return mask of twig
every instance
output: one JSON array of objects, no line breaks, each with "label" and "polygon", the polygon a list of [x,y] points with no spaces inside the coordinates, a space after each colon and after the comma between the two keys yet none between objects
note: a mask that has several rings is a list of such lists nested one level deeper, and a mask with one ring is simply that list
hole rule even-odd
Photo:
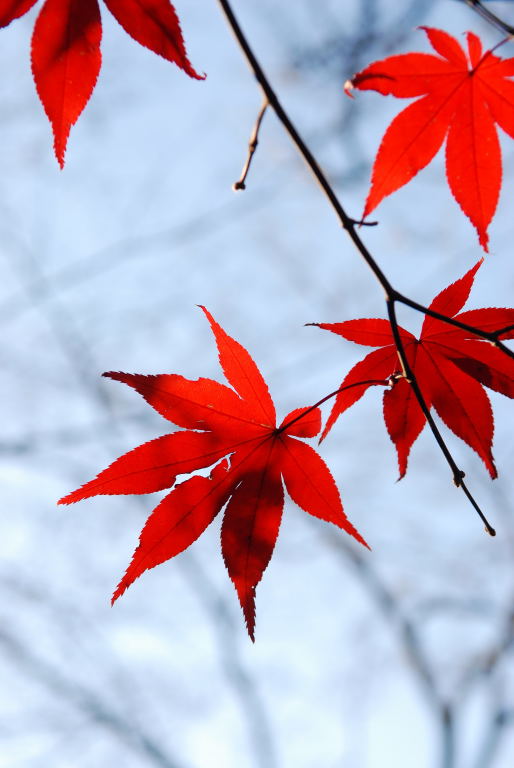
[{"label": "twig", "polygon": [[496,28],[507,33],[510,36],[514,35],[514,27],[505,22],[488,9],[483,6],[479,0],[464,0],[464,2],[486,21]]},{"label": "twig", "polygon": [[503,328],[493,332],[494,337],[498,340],[500,336],[504,334],[514,330],[514,324],[511,324],[511,325],[503,327]]},{"label": "twig", "polygon": [[442,745],[441,764],[442,768],[454,768],[456,755],[455,744],[455,719],[453,709],[448,703],[444,703],[441,708],[441,714],[440,718],[442,727]]},{"label": "twig", "polygon": [[401,341],[395,310],[395,301],[409,306],[418,311],[432,316],[490,341],[507,354],[514,359],[514,353],[499,341],[497,337],[430,310],[400,294],[392,285],[363,242],[356,229],[358,222],[347,214],[326,176],[284,109],[254,53],[234,14],[229,0],[217,0],[249,66],[262,90],[266,101],[273,110],[324,193],[342,225],[359,253],[385,292],[391,326],[403,370],[412,387],[416,398],[427,419],[428,424],[452,471],[455,485],[461,488],[485,524],[488,534],[495,535],[494,529],[490,526],[471,494],[463,482],[464,473],[458,467],[432,418],[413,373],[407,361]]},{"label": "twig", "polygon": [[246,189],[246,180],[252,161],[253,157],[258,145],[258,141],[261,124],[268,106],[268,101],[266,97],[264,97],[261,108],[256,119],[248,147],[248,155],[239,180],[232,185],[234,191],[242,190]]},{"label": "twig", "polygon": [[405,377],[409,382],[437,443],[448,463],[453,474],[453,482],[457,488],[461,488],[483,522],[487,533],[492,536],[496,535],[495,529],[491,526],[474,498],[464,482],[465,473],[458,467],[441,434],[432,416],[421,391],[415,375],[409,363],[401,337],[397,320],[394,301],[387,299],[387,306],[389,319],[399,358]]},{"label": "twig", "polygon": [[489,332],[468,324],[462,322],[452,317],[447,316],[431,309],[393,290],[392,299],[426,315],[428,315],[445,323],[453,326],[470,333],[490,342],[508,356],[514,359],[514,351],[505,345],[499,338],[502,334],[514,329],[514,325],[508,326],[498,330]]},{"label": "twig", "polygon": [[478,758],[475,764],[475,768],[490,768],[494,763],[503,737],[507,728],[512,722],[514,718],[514,712],[500,704],[497,708],[490,720],[489,725],[480,748]]}]

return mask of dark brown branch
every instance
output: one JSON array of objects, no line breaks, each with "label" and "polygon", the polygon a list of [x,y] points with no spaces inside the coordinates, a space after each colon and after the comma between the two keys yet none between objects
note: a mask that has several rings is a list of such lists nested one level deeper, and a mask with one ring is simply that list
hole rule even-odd
[{"label": "dark brown branch", "polygon": [[510,36],[514,35],[514,27],[505,22],[492,12],[481,4],[480,0],[464,0],[464,2],[486,21],[496,28],[507,33]]},{"label": "dark brown branch", "polygon": [[264,97],[262,105],[257,117],[248,146],[248,155],[239,180],[234,183],[232,187],[234,191],[242,190],[246,189],[246,179],[249,172],[253,157],[257,148],[261,124],[268,106],[268,101],[266,97]]},{"label": "dark brown branch", "polygon": [[514,330],[514,324],[512,324],[503,328],[493,332],[493,334],[497,340],[498,340],[500,336],[513,330]]},{"label": "dark brown branch", "polygon": [[452,471],[455,485],[461,488],[483,521],[488,533],[495,536],[495,531],[489,524],[463,481],[464,473],[458,467],[431,416],[415,378],[408,364],[402,344],[395,312],[395,302],[403,303],[420,312],[431,315],[452,325],[456,325],[482,338],[487,338],[508,355],[514,358],[514,353],[489,334],[434,312],[402,295],[393,287],[384,273],[361,239],[357,231],[358,222],[347,214],[330,183],[310,150],[301,137],[279,100],[253,51],[234,14],[229,0],[218,0],[219,5],[241,49],[248,64],[263,92],[265,100],[273,110],[324,193],[337,216],[341,225],[346,231],[360,255],[370,269],[385,293],[392,330],[402,367],[406,377],[410,382],[417,400],[442,451]]},{"label": "dark brown branch", "polygon": [[370,253],[357,233],[355,220],[346,213],[330,183],[326,177],[314,156],[299,134],[279,100],[245,36],[231,8],[231,3],[227,0],[217,0],[244,55],[249,66],[261,88],[266,99],[280,121],[333,208],[342,226],[347,232],[362,257],[388,295],[393,291],[392,286]]},{"label": "dark brown branch", "polygon": [[447,316],[431,309],[393,290],[393,299],[396,301],[424,314],[440,320],[445,323],[460,329],[490,342],[508,356],[514,359],[514,351],[505,345],[499,338],[502,334],[514,329],[514,325],[503,328],[496,331],[485,331],[477,327],[462,322],[452,317]]},{"label": "dark brown branch", "polygon": [[461,488],[484,524],[486,532],[492,536],[496,535],[495,529],[491,526],[474,498],[464,482],[465,473],[458,467],[441,434],[432,416],[421,391],[415,375],[408,361],[399,330],[396,314],[394,301],[387,299],[387,306],[389,319],[398,354],[404,375],[409,382],[435,439],[452,471],[454,484],[457,488]]}]

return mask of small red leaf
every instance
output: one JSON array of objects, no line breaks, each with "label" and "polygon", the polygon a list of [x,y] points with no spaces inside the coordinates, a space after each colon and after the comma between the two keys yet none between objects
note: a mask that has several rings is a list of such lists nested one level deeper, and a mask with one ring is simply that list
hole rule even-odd
[{"label": "small red leaf", "polygon": [[[352,320],[339,323],[315,323],[311,324],[326,330],[328,330],[350,341],[367,346],[374,346],[381,347],[388,344],[393,344],[394,341],[389,321],[382,319],[366,319]],[[408,332],[404,332],[404,341],[414,338]]]},{"label": "small red leaf", "polygon": [[[474,340],[461,340],[457,344],[446,347],[445,352],[455,365],[470,376],[489,388],[494,390],[510,398],[514,398],[514,361],[511,357],[507,356],[500,350],[485,342]],[[440,348],[444,349],[442,343]]]},{"label": "small red leaf", "polygon": [[270,442],[254,454],[239,484],[235,487],[225,512],[222,526],[221,539],[223,557],[230,577],[235,586],[244,615],[250,639],[254,640],[255,618],[255,590],[271,558],[279,530],[283,510],[284,500],[282,482],[273,461],[273,453],[274,443]]},{"label": "small red leaf", "polygon": [[172,486],[178,474],[191,473],[220,461],[208,477],[196,475],[175,486],[149,517],[132,560],[113,597],[113,602],[144,571],[174,556],[189,546],[227,504],[222,527],[222,554],[242,607],[250,638],[254,639],[255,617],[255,590],[271,557],[279,529],[284,502],[283,475],[296,501],[311,514],[334,523],[365,545],[364,540],[343,513],[338,491],[328,469],[312,448],[289,436],[307,437],[319,434],[321,422],[319,407],[296,408],[276,427],[274,406],[262,375],[247,351],[224,331],[204,308],[216,338],[221,364],[228,380],[237,391],[210,379],[189,380],[177,375],[151,376],[111,372],[104,375],[133,387],[164,417],[187,430],[167,435],[140,446],[119,458],[92,480],[63,498],[60,503],[69,503],[100,494],[146,493]]},{"label": "small red leaf", "polygon": [[101,18],[97,0],[46,0],[35,24],[32,42],[32,69],[37,91],[53,129],[55,154],[62,169],[70,128],[77,120],[87,103],[95,86],[101,66],[100,44],[101,40]]},{"label": "small red leaf", "polygon": [[248,352],[237,342],[225,333],[212,317],[205,307],[201,307],[211,326],[218,348],[220,364],[228,381],[252,409],[257,414],[256,418],[262,419],[264,425],[269,426],[275,423],[276,418],[274,405],[263,377]]},{"label": "small red leaf", "polygon": [[[500,334],[500,339],[510,339],[514,338],[514,309],[506,308],[485,308],[466,311],[459,314],[454,318],[461,322],[469,325],[486,332],[496,332],[505,329],[510,329]],[[447,338],[451,337],[466,338],[477,338],[471,333],[446,324],[440,324],[446,328],[444,332]],[[446,339],[440,339],[445,343]]]},{"label": "small red leaf", "polygon": [[225,435],[234,433],[238,436],[242,428],[258,430],[260,425],[255,424],[245,405],[232,389],[213,380],[202,378],[193,381],[174,374],[162,374],[157,376],[114,372],[107,372],[102,375],[132,386],[163,417],[177,425],[189,429],[219,431]]},{"label": "small red leaf", "polygon": [[[512,358],[475,334],[426,315],[419,341],[400,328],[404,349],[411,372],[415,378],[427,408],[433,407],[448,427],[480,456],[492,477],[496,477],[492,448],[494,425],[490,402],[483,385],[514,398],[514,362]],[[400,478],[406,473],[410,449],[425,425],[426,417],[409,381],[401,376],[392,378],[392,388],[383,393],[383,406],[386,428],[397,450]],[[430,309],[479,329],[490,332],[506,329],[501,338],[514,338],[514,308],[487,308],[460,312],[469,296],[481,260],[461,278],[442,290],[430,304]],[[355,387],[339,393],[322,434],[323,439],[341,414],[358,400],[367,389],[366,379],[386,379],[401,371],[396,347],[386,340],[383,346],[369,354],[352,368],[343,381],[342,387],[355,383]],[[336,324],[318,324],[326,330],[342,329],[340,334],[360,343],[367,338],[378,342],[369,332],[379,322],[375,319],[362,319]],[[472,39],[473,56],[478,56],[479,48]]]},{"label": "small red leaf", "polygon": [[204,79],[205,75],[198,74],[192,67],[187,55],[178,17],[173,5],[167,0],[104,0],[105,4],[122,27],[132,38],[155,53],[176,64],[190,76],[196,79]]},{"label": "small red leaf", "polygon": [[[411,447],[421,432],[426,422],[426,418],[414,394],[412,387],[403,377],[395,381],[391,389],[384,392],[383,401],[383,411],[386,427],[389,435],[396,448],[397,452],[399,471],[399,479],[403,478],[407,470],[408,460]],[[425,402],[430,408],[430,401],[425,395]]]},{"label": "small red leaf", "polygon": [[362,90],[371,90],[401,98],[419,98],[394,118],[383,137],[374,164],[370,189],[363,215],[368,216],[384,198],[407,183],[432,160],[446,139],[446,172],[450,189],[456,201],[475,227],[484,250],[488,250],[488,227],[496,211],[502,180],[501,153],[496,126],[500,125],[509,135],[514,136],[514,84],[506,78],[514,76],[514,59],[502,60],[490,51],[483,54],[480,39],[472,33],[467,34],[468,55],[456,39],[441,30],[422,27],[437,55],[413,53],[390,57],[372,64],[351,79],[351,88]]},{"label": "small red leaf", "polygon": [[[480,260],[462,277],[444,289],[434,298],[428,308],[434,311],[452,317],[456,315],[462,308],[468,299],[477,272],[484,260]],[[456,327],[432,317],[428,313],[425,317],[422,328],[422,336],[426,339],[436,333],[443,333],[452,331]]]},{"label": "small red leaf", "polygon": [[360,543],[369,548],[366,542],[350,522],[344,513],[338,489],[328,468],[317,452],[308,445],[293,438],[284,437],[281,452],[281,468],[287,491],[295,503],[301,508],[315,517],[338,526],[354,537]]},{"label": "small red leaf", "polygon": [[[52,126],[55,152],[59,165],[63,167],[69,132],[85,107],[94,89],[101,66],[100,46],[102,31],[98,0],[45,0],[35,24],[32,41],[32,70],[38,94]],[[177,15],[170,0],[105,0],[106,4],[121,25],[133,39],[175,64],[193,78],[204,79],[206,75],[199,75],[189,62]],[[0,0],[0,28],[8,25],[31,9],[37,0]]]},{"label": "small red leaf", "polygon": [[179,474],[189,473],[197,469],[210,466],[226,453],[226,445],[220,447],[220,441],[211,433],[186,431],[162,436],[137,447],[115,460],[109,467],[98,474],[96,478],[62,499],[58,503],[69,504],[95,495],[140,494],[155,492],[171,487]]},{"label": "small red leaf", "polygon": [[482,458],[492,478],[497,476],[492,453],[492,444],[494,429],[493,415],[489,399],[479,382],[462,372],[452,361],[433,351],[428,344],[423,346],[424,355],[420,352],[418,366],[420,378],[427,382],[434,407],[447,426]]},{"label": "small red leaf", "polygon": [[29,11],[38,0],[0,0],[0,28],[4,27],[11,23],[15,19],[19,18]]},{"label": "small red leaf", "polygon": [[139,544],[127,569],[112,597],[112,603],[145,571],[172,558],[190,546],[203,532],[207,526],[211,523],[228,496],[226,483],[227,461],[214,468],[209,477],[194,476],[179,485],[159,503],[148,519],[140,535]]},{"label": "small red leaf", "polygon": [[[293,410],[284,418],[280,426],[280,429],[287,427],[285,430],[286,434],[300,437],[311,438],[319,434],[321,427],[321,412],[319,408],[312,409],[311,407],[307,408],[304,407]],[[286,426],[293,422],[290,426]]]},{"label": "small red leaf", "polygon": [[428,165],[440,149],[448,132],[447,122],[453,106],[447,102],[442,111],[442,120],[434,120],[428,117],[437,112],[442,97],[438,94],[426,96],[421,100],[410,105],[392,121],[383,138],[374,163],[370,189],[363,212],[363,218],[367,217],[379,204],[383,199],[409,182],[417,173]]}]

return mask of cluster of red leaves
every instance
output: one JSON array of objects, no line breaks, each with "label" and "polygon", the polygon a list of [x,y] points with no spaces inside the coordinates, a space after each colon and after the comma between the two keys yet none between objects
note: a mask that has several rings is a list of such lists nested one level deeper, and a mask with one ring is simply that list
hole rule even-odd
[{"label": "cluster of red leaves", "polygon": [[[53,129],[55,154],[59,163],[63,168],[67,142],[71,126],[75,124],[93,92],[101,67],[101,47],[102,26],[98,0],[45,0],[34,26],[31,56],[33,75],[37,91]],[[193,78],[204,79],[193,68],[188,59],[177,15],[169,0],[103,0],[106,6],[126,32],[139,43],[178,66]],[[0,0],[0,27],[4,27],[30,10],[38,0]]]},{"label": "cluster of red leaves", "polygon": [[[282,518],[285,487],[292,500],[309,514],[340,527],[366,547],[365,541],[345,516],[336,484],[321,457],[300,438],[314,438],[322,430],[319,406],[295,409],[277,427],[274,405],[261,374],[247,351],[220,327],[203,307],[215,337],[220,363],[230,387],[209,379],[188,380],[178,375],[153,376],[112,372],[103,374],[135,388],[154,409],[182,430],[157,438],[125,454],[83,486],[59,501],[66,504],[101,494],[149,493],[172,488],[148,517],[132,559],[112,598],[113,602],[146,570],[170,559],[190,546],[222,510],[221,542],[223,558],[241,604],[250,638],[255,638],[255,590],[271,558]],[[373,63],[348,82],[345,89],[373,90],[400,98],[419,98],[394,119],[383,137],[373,168],[371,186],[362,217],[367,217],[384,198],[407,183],[432,160],[446,140],[446,172],[451,192],[478,232],[480,245],[488,251],[488,228],[497,207],[503,171],[497,125],[514,138],[514,60],[499,58],[493,50],[484,52],[478,36],[467,33],[467,53],[455,38],[440,30],[423,27],[436,54],[408,53]],[[494,424],[491,406],[483,386],[514,398],[514,360],[472,333],[426,315],[420,338],[399,327],[404,353],[428,409],[433,407],[448,427],[480,456],[493,479],[497,474],[492,454]],[[32,42],[32,71],[38,93],[53,130],[55,154],[62,168],[69,134],[92,94],[100,71],[102,25],[98,0],[44,0],[35,24]],[[403,373],[390,323],[379,318],[316,325],[362,345],[379,347],[351,369],[344,380],[322,435],[323,440],[336,421],[374,383],[391,379],[383,401],[385,424],[397,451],[401,478],[406,472],[410,449],[427,421],[413,390]],[[169,0],[103,0],[106,6],[132,39],[175,64],[193,78],[202,79],[189,62],[175,9]],[[514,338],[514,309],[496,308],[462,311],[481,261],[434,299],[429,309],[490,333],[505,329],[501,339]],[[0,0],[0,28],[27,13],[38,0]],[[179,475],[192,475],[177,484]]]},{"label": "cluster of red leaves", "polygon": [[514,77],[514,58],[501,59],[491,51],[484,52],[479,38],[471,32],[467,33],[467,54],[455,38],[440,30],[423,27],[433,48],[438,55],[415,53],[393,56],[372,64],[356,75],[346,84],[346,89],[372,90],[400,98],[422,97],[405,109],[392,121],[383,138],[374,163],[371,186],[362,216],[367,217],[384,198],[407,183],[435,157],[446,137],[446,173],[451,192],[463,211],[475,227],[482,247],[488,251],[488,227],[496,210],[502,179],[501,153],[496,124],[514,139],[514,82],[508,78]]},{"label": "cluster of red leaves", "polygon": [[174,424],[185,429],[150,441],[120,457],[94,479],[58,502],[70,503],[101,494],[138,494],[154,492],[173,486],[177,476],[213,466],[208,476],[196,475],[174,486],[153,511],[143,529],[133,559],[113,595],[113,602],[145,571],[175,556],[193,543],[226,505],[221,531],[222,555],[242,606],[250,638],[254,638],[255,612],[255,590],[270,560],[278,534],[284,505],[283,482],[292,500],[305,511],[344,530],[365,546],[365,541],[345,516],[337,487],[328,468],[314,449],[297,438],[314,438],[322,428],[320,408],[300,408],[289,413],[277,428],[274,405],[262,375],[247,351],[221,328],[203,307],[216,339],[221,367],[233,389],[210,379],[189,380],[179,375],[152,376],[110,372],[103,375],[127,384],[137,390],[154,409]]},{"label": "cluster of red leaves", "polygon": [[[514,360],[487,341],[426,314],[419,340],[404,328],[398,328],[407,359],[427,406],[433,407],[447,426],[482,458],[492,478],[497,475],[492,454],[494,425],[492,409],[483,385],[510,398],[514,398]],[[405,476],[410,448],[425,425],[426,419],[408,381],[403,377],[389,321],[381,319],[358,319],[339,323],[315,325],[359,344],[378,348],[353,367],[342,382],[342,388],[369,379],[393,379],[392,387],[383,394],[383,412],[387,430],[397,449],[400,477]],[[482,262],[478,263],[460,279],[446,288],[433,299],[429,309],[489,333],[509,328],[500,338],[505,339],[514,338],[514,308],[485,308],[460,312],[469,296],[476,273]],[[321,438],[326,436],[339,416],[362,397],[369,385],[361,384],[338,394]]]}]

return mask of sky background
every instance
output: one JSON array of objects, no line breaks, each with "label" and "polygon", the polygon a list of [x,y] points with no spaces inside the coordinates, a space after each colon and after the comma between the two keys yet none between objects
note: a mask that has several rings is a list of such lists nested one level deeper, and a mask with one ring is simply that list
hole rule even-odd
[{"label": "sky background", "polygon": [[[280,417],[333,391],[365,349],[303,324],[385,316],[383,297],[272,114],[267,113],[245,193],[230,189],[241,170],[261,98],[215,2],[176,2],[192,65],[209,76],[196,82],[131,40],[103,7],[103,66],[92,99],[71,133],[65,169],[61,173],[51,151],[51,133],[30,75],[29,42],[38,7],[0,34],[0,281],[2,430],[0,435],[1,557],[0,574],[0,766],[7,768],[100,768],[104,766],[184,768],[510,768],[514,760],[512,630],[514,610],[514,554],[512,404],[491,393],[496,420],[494,452],[501,477],[492,484],[478,456],[446,431],[452,451],[498,535],[490,539],[462,494],[453,487],[447,465],[426,429],[413,448],[407,477],[398,484],[396,457],[383,423],[381,396],[373,390],[340,420],[319,451],[336,477],[347,515],[372,545],[372,554],[357,549],[349,539],[288,503],[274,557],[257,591],[257,642],[251,645],[219,551],[219,520],[186,553],[142,576],[112,609],[109,597],[128,563],[145,519],[162,496],[100,497],[69,507],[56,507],[56,500],[88,480],[120,454],[170,429],[134,391],[100,377],[104,370],[203,376],[223,381],[211,332],[197,304],[205,304],[224,328],[249,350],[269,384]],[[376,149],[387,124],[403,104],[369,93],[346,99],[343,81],[369,62],[393,53],[429,49],[418,23],[441,27],[459,37],[470,28],[493,46],[501,36],[456,0],[357,0],[284,3],[239,1],[235,9],[276,90],[352,216],[360,216]],[[482,257],[474,231],[447,190],[442,154],[409,185],[380,204],[377,227],[361,231],[366,243],[396,288],[424,304]],[[503,135],[504,181],[498,211],[490,229],[491,253],[479,272],[468,307],[513,306],[514,160],[511,140]],[[422,317],[402,308],[399,322],[415,333]],[[500,2],[488,4],[514,23],[514,11]]]}]

